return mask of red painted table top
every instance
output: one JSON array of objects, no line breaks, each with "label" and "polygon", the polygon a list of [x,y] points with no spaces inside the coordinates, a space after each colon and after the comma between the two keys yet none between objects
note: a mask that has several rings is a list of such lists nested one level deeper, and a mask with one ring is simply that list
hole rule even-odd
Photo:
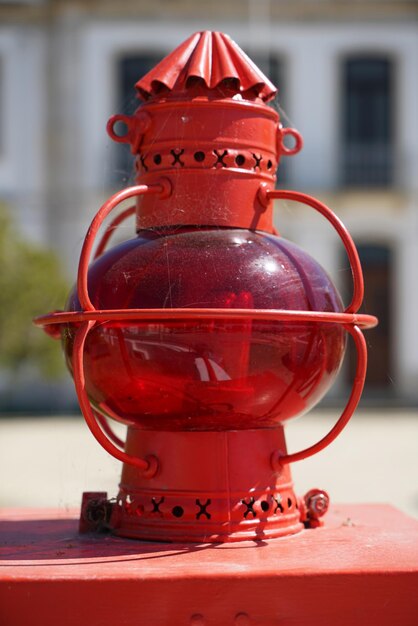
[{"label": "red painted table top", "polygon": [[387,505],[335,505],[328,514],[324,528],[303,531],[300,535],[263,542],[200,545],[149,543],[103,535],[78,535],[78,511],[5,509],[0,516],[0,624],[7,626],[61,624],[98,626],[102,624],[135,625],[191,624],[198,626],[217,624],[275,624],[283,626],[310,624],[347,624],[418,625],[418,522]]}]

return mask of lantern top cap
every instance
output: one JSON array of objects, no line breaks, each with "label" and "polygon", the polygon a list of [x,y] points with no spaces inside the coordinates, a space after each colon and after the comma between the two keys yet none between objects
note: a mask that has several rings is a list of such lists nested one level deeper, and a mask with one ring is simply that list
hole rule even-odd
[{"label": "lantern top cap", "polygon": [[233,40],[224,33],[209,31],[201,31],[193,34],[167,56],[140,80],[135,85],[140,98],[144,100],[175,97],[187,93],[191,95],[197,93],[204,95],[215,92],[229,98],[238,97],[251,100],[260,99],[265,102],[275,97],[277,89]]}]

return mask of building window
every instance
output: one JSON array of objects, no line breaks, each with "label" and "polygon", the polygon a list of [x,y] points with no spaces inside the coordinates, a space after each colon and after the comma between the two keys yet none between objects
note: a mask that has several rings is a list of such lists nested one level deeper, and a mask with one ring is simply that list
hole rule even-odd
[{"label": "building window", "polygon": [[277,88],[280,96],[283,89],[283,64],[281,58],[272,53],[268,53],[267,55],[255,54],[248,55],[257,66],[269,79]]},{"label": "building window", "polygon": [[0,159],[3,155],[4,151],[4,117],[5,101],[4,103],[5,85],[3,67],[3,60],[0,55]]},{"label": "building window", "polygon": [[[393,386],[392,339],[393,324],[391,310],[392,276],[394,259],[390,244],[360,243],[357,247],[363,270],[365,286],[364,302],[360,312],[376,315],[380,321],[377,327],[367,331],[368,357],[368,367],[365,388],[365,395],[372,398],[374,393],[378,395],[385,392],[391,394],[396,392]],[[353,343],[349,342],[349,374],[350,384],[353,379],[355,371],[356,355]],[[344,286],[348,294],[351,290],[351,276],[347,275],[347,285]]]},{"label": "building window", "polygon": [[[285,73],[285,65],[282,58],[272,53],[265,55],[247,54],[259,68],[269,79],[278,90],[277,96],[273,101],[269,103],[279,114],[281,123],[286,127],[291,125],[286,113],[286,96]],[[277,184],[279,187],[287,182],[289,177],[288,166],[289,161],[285,156],[281,161],[276,173],[277,177]]]},{"label": "building window", "polygon": [[261,54],[247,52],[248,56],[273,84],[278,89],[278,95],[271,105],[274,108],[280,110],[283,106],[285,90],[284,63],[281,57],[273,53]]},{"label": "building window", "polygon": [[[135,83],[139,80],[155,66],[165,56],[165,52],[158,53],[144,52],[124,56],[118,59],[117,64],[117,91],[118,95],[117,112],[126,115],[132,115],[141,103],[136,94]],[[134,166],[134,157],[130,151],[130,146],[125,144],[115,144],[114,149],[115,165],[113,179],[115,185],[124,186],[128,183],[133,183],[135,177]]]},{"label": "building window", "polygon": [[343,133],[342,184],[352,186],[387,186],[393,184],[394,156],[393,133],[393,96],[392,63],[387,58],[377,57],[356,57],[345,60],[343,70]]}]

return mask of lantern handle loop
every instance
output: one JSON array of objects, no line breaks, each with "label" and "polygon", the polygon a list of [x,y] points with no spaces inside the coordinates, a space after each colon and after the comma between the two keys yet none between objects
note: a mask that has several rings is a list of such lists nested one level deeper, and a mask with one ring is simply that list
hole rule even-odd
[{"label": "lantern handle loop", "polygon": [[309,206],[313,208],[323,215],[331,224],[337,232],[343,243],[349,259],[353,281],[353,294],[351,302],[345,309],[345,313],[356,313],[360,307],[362,303],[364,295],[364,283],[361,265],[356,247],[352,238],[345,226],[342,222],[331,209],[321,202],[309,195],[299,192],[287,190],[265,190],[265,194],[268,200],[273,199],[283,199],[292,200]]},{"label": "lantern handle loop", "polygon": [[104,253],[105,249],[110,238],[114,231],[121,223],[134,214],[137,206],[133,205],[128,208],[116,216],[107,227],[99,243],[98,244],[94,254],[94,260],[95,260]]},{"label": "lantern handle loop", "polygon": [[86,422],[91,432],[100,445],[111,455],[120,461],[128,464],[140,470],[145,478],[152,478],[157,473],[159,465],[158,460],[153,454],[144,459],[130,455],[118,448],[106,435],[100,427],[89,401],[86,390],[84,367],[84,347],[87,335],[96,323],[95,321],[88,321],[82,323],[76,332],[73,349],[73,373],[76,391],[79,403]]},{"label": "lantern handle loop", "polygon": [[[133,133],[133,126],[134,118],[130,116],[124,115],[114,115],[108,120],[106,128],[109,135],[113,141],[120,143],[130,143],[130,139]],[[117,133],[115,130],[115,126],[118,122],[125,126],[124,131]]]},{"label": "lantern handle loop", "polygon": [[93,409],[92,409],[95,417],[100,426],[104,432],[114,444],[115,443],[119,448],[124,449],[125,443],[123,440],[118,437],[111,427],[106,416],[103,415],[99,412]]},{"label": "lantern handle loop", "polygon": [[[278,155],[292,156],[300,152],[303,147],[303,138],[301,134],[294,128],[284,127],[280,124],[277,131],[277,149]],[[294,147],[288,148],[284,143],[284,138],[287,136],[291,136],[294,140]]]},{"label": "lantern handle loop", "polygon": [[[139,110],[133,116],[121,115],[114,115],[108,120],[107,127],[108,134],[113,141],[120,143],[127,143],[131,144],[131,150],[132,154],[137,154],[140,148],[145,133],[149,128],[152,122],[151,117],[147,112]],[[119,133],[115,132],[115,125],[118,123],[122,123],[125,127],[125,132]]]},{"label": "lantern handle loop", "polygon": [[367,348],[365,339],[363,334],[358,326],[345,325],[345,329],[351,334],[354,340],[357,352],[356,372],[351,393],[345,408],[337,422],[329,432],[318,442],[311,446],[306,448],[301,451],[289,454],[283,454],[279,451],[273,452],[271,459],[272,466],[276,470],[284,464],[292,463],[312,456],[325,448],[332,443],[345,427],[352,416],[360,399],[363,390],[367,367]]},{"label": "lantern handle loop", "polygon": [[90,299],[88,292],[88,267],[94,242],[98,232],[104,220],[116,206],[126,199],[147,194],[158,194],[166,195],[170,193],[170,184],[168,179],[161,179],[160,183],[153,185],[136,185],[123,190],[116,193],[105,202],[96,214],[91,223],[85,238],[82,249],[79,262],[77,280],[77,293],[81,307],[86,311],[94,311],[95,308]]}]

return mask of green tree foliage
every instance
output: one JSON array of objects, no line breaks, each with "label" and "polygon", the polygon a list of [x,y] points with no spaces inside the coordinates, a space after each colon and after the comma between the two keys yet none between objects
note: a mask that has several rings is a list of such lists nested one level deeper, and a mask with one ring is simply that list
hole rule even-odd
[{"label": "green tree foliage", "polygon": [[15,373],[24,365],[36,365],[47,377],[56,377],[64,371],[60,342],[54,341],[41,330],[32,324],[33,318],[55,309],[62,308],[68,292],[68,285],[60,268],[57,257],[51,252],[25,240],[19,235],[5,209],[0,206],[0,369]]}]

